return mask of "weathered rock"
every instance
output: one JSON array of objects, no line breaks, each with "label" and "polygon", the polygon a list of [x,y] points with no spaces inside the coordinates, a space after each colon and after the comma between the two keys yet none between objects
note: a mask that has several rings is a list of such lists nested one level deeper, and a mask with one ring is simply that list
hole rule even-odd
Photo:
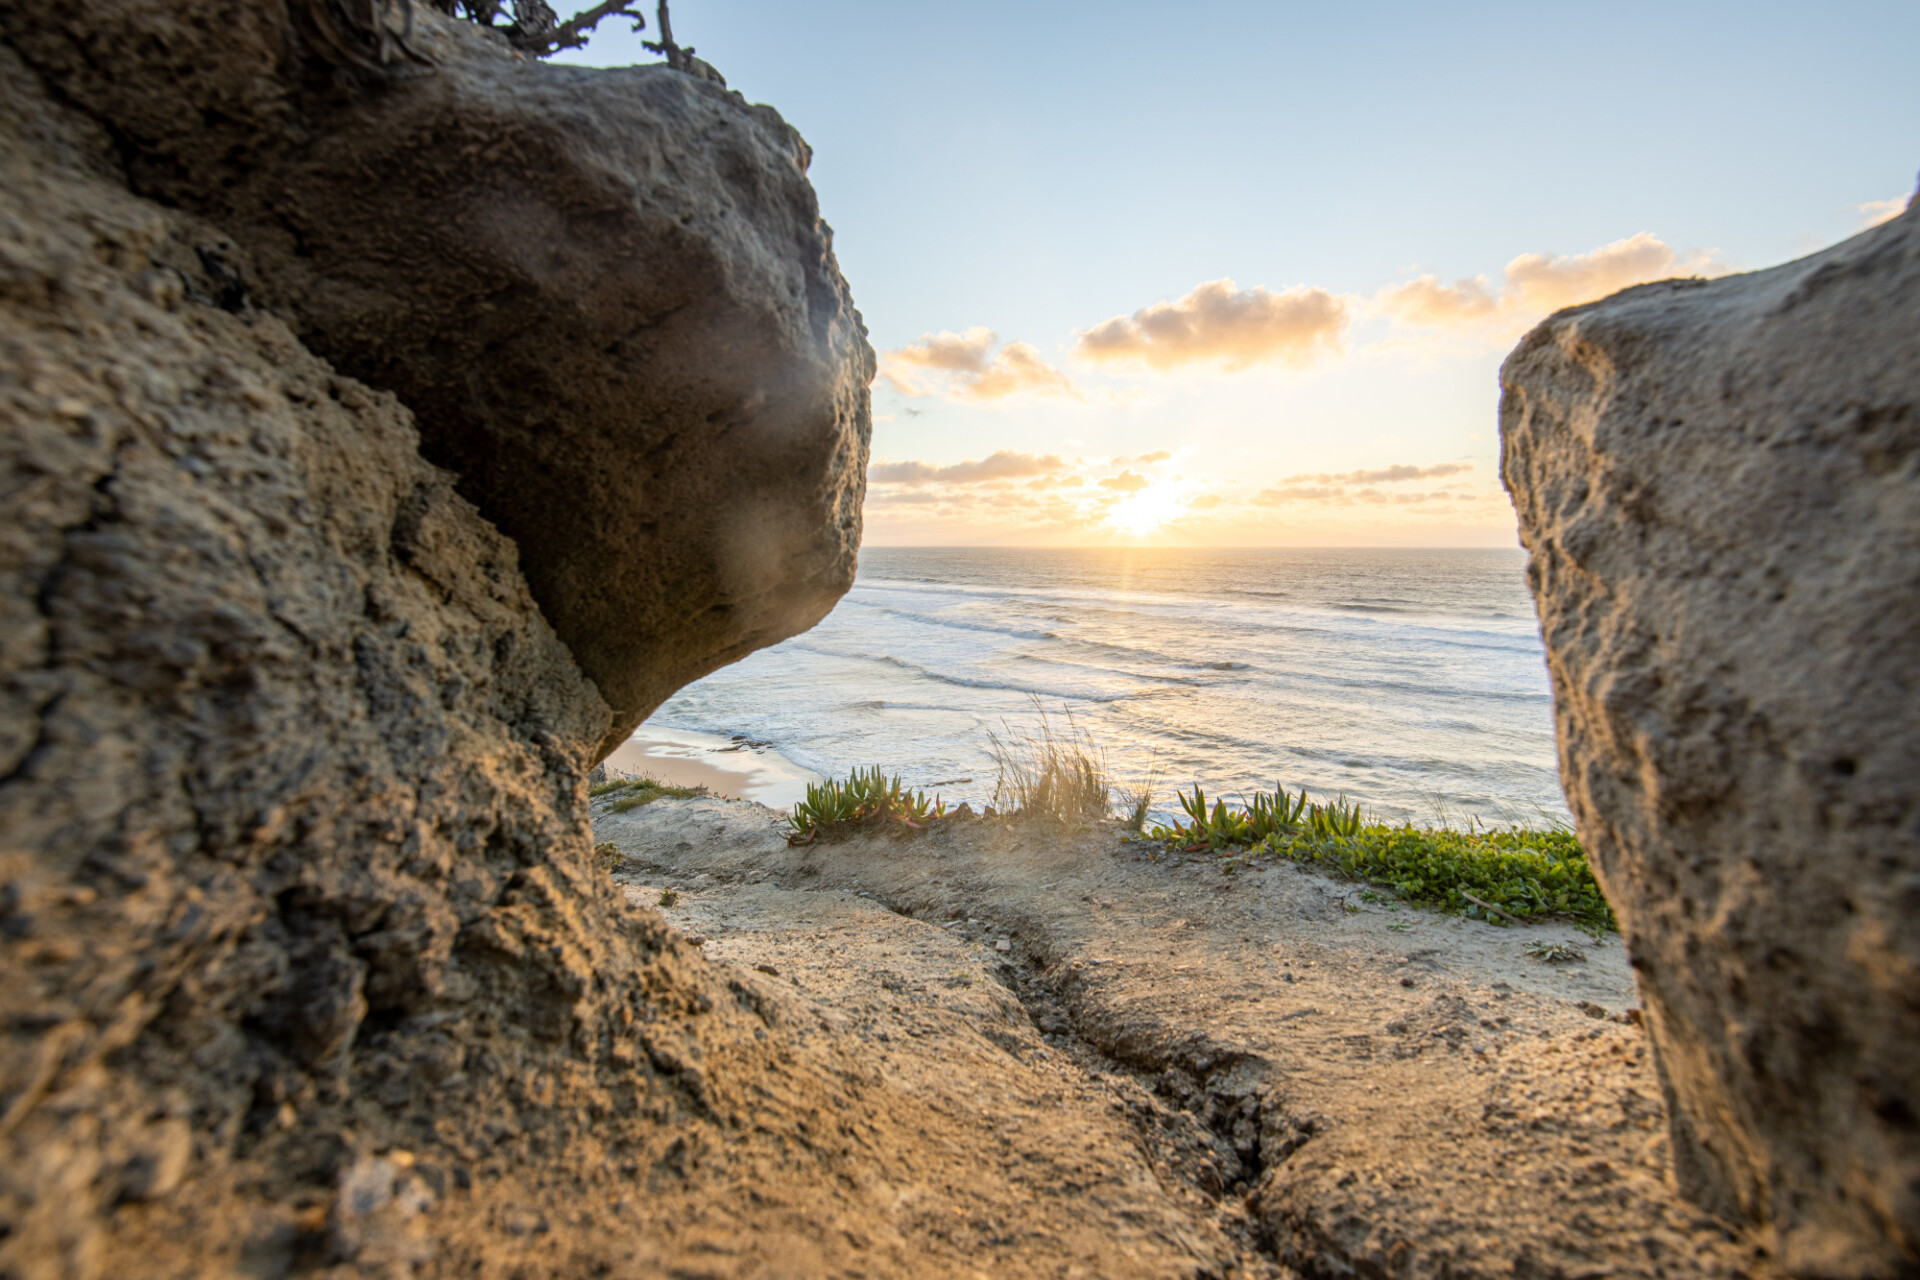
[{"label": "weathered rock", "polygon": [[1726,280],[1654,283],[1552,317],[1527,337],[1502,368],[1503,475],[1517,507],[1554,685],[1562,772],[1569,802],[1628,935],[1670,1100],[1677,1175],[1704,1205],[1769,1226],[1790,1269],[1820,1277],[1913,1275],[1920,1266],[1920,658],[1920,207],[1798,263]]},{"label": "weathered rock", "polygon": [[[628,907],[593,864],[583,781],[611,714],[535,605],[508,541],[419,456],[411,415],[390,395],[335,373],[269,312],[213,305],[251,261],[213,226],[128,194],[107,134],[50,101],[8,47],[0,46],[0,706],[0,1275],[22,1277],[281,1275],[340,1263],[340,1274],[402,1275],[430,1253],[454,1274],[604,1274],[617,1263],[651,1275],[673,1270],[713,1179],[791,1181],[737,1256],[779,1255],[835,1192],[801,1134],[823,1105],[865,1115],[834,1056],[795,1043],[651,913]],[[618,1227],[576,1233],[562,1206],[605,1201],[646,1172],[645,1198]],[[502,1221],[517,1211],[549,1223],[550,1254],[501,1262]],[[853,1170],[861,1145],[837,1142],[819,1155]]]},{"label": "weathered rock", "polygon": [[121,137],[134,188],[212,218],[250,252],[251,270],[228,285],[288,317],[305,344],[345,372],[398,395],[416,413],[426,457],[456,473],[460,492],[517,543],[521,567],[542,611],[615,712],[602,756],[675,689],[723,664],[812,626],[851,584],[860,532],[873,359],[806,176],[807,146],[776,113],[714,83],[660,67],[590,70],[527,61],[472,24],[446,20],[418,5],[416,45],[430,64],[385,77],[311,71],[313,48],[279,6],[26,0],[0,19],[29,62]]}]

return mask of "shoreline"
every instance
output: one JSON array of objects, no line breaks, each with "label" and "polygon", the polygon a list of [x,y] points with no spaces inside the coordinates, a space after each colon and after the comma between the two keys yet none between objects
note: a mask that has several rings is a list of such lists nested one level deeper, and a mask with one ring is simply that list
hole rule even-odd
[{"label": "shoreline", "polygon": [[805,798],[808,786],[824,781],[819,775],[791,761],[770,744],[739,735],[733,737],[644,723],[604,761],[610,777],[620,774],[652,777],[675,786],[704,787],[714,796],[752,801],[783,813]]}]

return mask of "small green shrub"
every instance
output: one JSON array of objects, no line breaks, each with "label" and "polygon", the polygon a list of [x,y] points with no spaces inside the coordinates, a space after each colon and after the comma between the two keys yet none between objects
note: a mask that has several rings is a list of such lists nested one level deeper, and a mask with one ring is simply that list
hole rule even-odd
[{"label": "small green shrub", "polygon": [[889,779],[878,765],[868,770],[853,769],[845,782],[830,780],[809,786],[806,800],[796,804],[790,817],[789,843],[807,845],[823,835],[863,826],[882,825],[895,821],[913,830],[945,816],[945,804],[937,799],[929,801],[923,792],[905,789],[898,774]]},{"label": "small green shrub", "polygon": [[1595,933],[1618,927],[1575,835],[1566,829],[1429,829],[1366,822],[1358,806],[1339,800],[1323,804],[1310,801],[1304,789],[1295,797],[1283,787],[1236,810],[1219,801],[1210,806],[1199,786],[1179,797],[1189,821],[1151,828],[1150,835],[1184,850],[1243,851],[1252,856],[1277,856],[1387,888],[1406,901],[1490,920],[1502,915],[1517,920],[1563,917]]},{"label": "small green shrub", "polygon": [[658,906],[662,908],[671,908],[677,905],[679,898],[678,892],[672,889],[663,889],[658,900]]}]

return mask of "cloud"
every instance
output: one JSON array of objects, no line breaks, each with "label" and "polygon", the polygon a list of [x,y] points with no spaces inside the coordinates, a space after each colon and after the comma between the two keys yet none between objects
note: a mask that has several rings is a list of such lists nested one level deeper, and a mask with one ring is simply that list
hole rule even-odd
[{"label": "cloud", "polygon": [[918,490],[911,490],[904,492],[895,492],[891,493],[870,491],[867,498],[868,504],[891,505],[906,505],[939,504],[946,500],[940,495]]},{"label": "cloud", "polygon": [[1665,278],[1702,273],[1715,267],[1713,252],[1680,255],[1650,233],[1643,232],[1582,255],[1555,257],[1537,253],[1523,254],[1506,265],[1505,274],[1508,291],[1517,296],[1520,309],[1542,313],[1601,298],[1632,285]]},{"label": "cloud", "polygon": [[1440,329],[1490,326],[1505,330],[1529,325],[1553,311],[1600,298],[1633,285],[1680,276],[1725,273],[1715,250],[1680,254],[1651,233],[1643,232],[1580,255],[1559,256],[1535,253],[1520,254],[1506,265],[1501,286],[1496,290],[1484,275],[1445,283],[1431,273],[1379,291],[1374,304],[1397,323],[1414,327]]},{"label": "cloud", "polygon": [[1309,483],[1322,485],[1339,484],[1369,484],[1392,483],[1441,477],[1463,473],[1472,470],[1470,463],[1448,463],[1425,467],[1398,465],[1372,470],[1361,470],[1338,474],[1323,473],[1289,476],[1278,483],[1282,485]]},{"label": "cloud", "polygon": [[1428,274],[1381,292],[1376,300],[1390,316],[1403,323],[1425,327],[1449,327],[1483,320],[1495,315],[1499,306],[1484,275],[1444,285],[1436,275]]},{"label": "cloud", "polygon": [[1215,493],[1206,493],[1194,497],[1187,504],[1190,510],[1202,511],[1215,509],[1225,504],[1227,500],[1222,495]]},{"label": "cloud", "polygon": [[1127,469],[1118,475],[1098,481],[1100,487],[1124,493],[1135,493],[1149,486],[1150,480]]},{"label": "cloud", "polygon": [[1026,343],[1017,341],[1006,344],[987,367],[975,376],[958,384],[963,397],[978,400],[998,399],[1026,392],[1051,395],[1078,395],[1078,388],[1065,373],[1045,362],[1037,349]]},{"label": "cloud", "polygon": [[1229,279],[1205,282],[1175,302],[1161,302],[1134,312],[1131,316],[1111,318],[1080,334],[1074,351],[1085,360],[1107,363],[1141,363],[1161,372],[1190,364],[1219,363],[1232,372],[1268,362],[1304,366],[1324,352],[1337,352],[1350,317],[1349,303],[1322,289],[1302,286],[1275,293],[1261,286],[1242,291]]},{"label": "cloud", "polygon": [[917,486],[929,484],[973,484],[989,481],[1044,476],[1064,470],[1067,464],[1056,455],[1039,456],[1002,450],[980,460],[940,466],[918,461],[872,464],[867,475],[872,483]]},{"label": "cloud", "polygon": [[1378,504],[1406,505],[1424,503],[1430,501],[1453,501],[1453,495],[1444,492],[1422,493],[1398,493],[1390,494],[1369,488],[1347,495],[1350,501]]},{"label": "cloud", "polygon": [[958,372],[978,373],[986,369],[997,334],[983,327],[974,327],[961,334],[944,331],[938,334],[924,335],[919,341],[887,354],[894,362],[922,368]]},{"label": "cloud", "polygon": [[1859,230],[1865,230],[1889,221],[1898,216],[1908,208],[1911,197],[1902,195],[1885,200],[1869,201],[1853,206],[1855,212],[1860,215]]},{"label": "cloud", "polygon": [[1173,455],[1164,449],[1140,455],[1134,459],[1135,463],[1148,465],[1169,460]]},{"label": "cloud", "polygon": [[1470,463],[1448,463],[1425,467],[1398,465],[1385,468],[1338,473],[1288,476],[1273,487],[1262,490],[1247,501],[1256,506],[1275,507],[1296,503],[1346,507],[1373,505],[1409,506],[1432,503],[1480,503],[1484,495],[1470,491],[1453,491],[1469,486],[1450,486],[1423,492],[1389,491],[1374,487],[1459,474],[1472,470]]},{"label": "cloud", "polygon": [[1252,504],[1259,506],[1277,506],[1296,501],[1324,501],[1344,496],[1345,490],[1338,487],[1287,486],[1262,490],[1251,499]]},{"label": "cloud", "polygon": [[884,354],[879,376],[902,395],[921,397],[943,393],[958,400],[996,400],[1023,393],[1078,396],[1080,391],[1067,374],[1046,362],[1035,346],[1014,340],[994,351],[998,337],[992,330],[977,326],[962,333],[943,331]]}]

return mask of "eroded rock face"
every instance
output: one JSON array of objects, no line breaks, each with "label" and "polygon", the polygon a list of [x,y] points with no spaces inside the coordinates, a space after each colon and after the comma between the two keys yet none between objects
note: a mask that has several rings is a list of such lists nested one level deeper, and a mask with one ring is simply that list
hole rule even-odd
[{"label": "eroded rock face", "polygon": [[[714,1189],[746,1171],[799,1188],[733,1253],[832,1257],[794,1232],[835,1217],[821,1157],[857,1169],[866,1138],[812,1151],[803,1134],[824,1105],[858,1117],[860,1080],[778,1027],[778,1014],[618,895],[594,863],[583,782],[612,713],[535,605],[510,542],[420,456],[411,414],[393,397],[335,372],[274,316],[230,297],[234,279],[256,274],[244,251],[211,225],[128,194],[106,133],[50,100],[8,47],[0,46],[0,752],[0,1274],[30,1280],[108,1276],[408,1275],[430,1259],[448,1274],[662,1274],[708,1242],[676,1243]],[[580,1204],[604,1212],[641,1185],[624,1218],[575,1233]]]},{"label": "eroded rock face", "polygon": [[251,270],[232,284],[291,320],[301,340],[344,372],[396,394],[415,412],[426,457],[456,473],[459,490],[518,545],[522,570],[544,614],[614,710],[602,755],[678,687],[751,651],[811,627],[852,583],[860,531],[873,359],[805,174],[808,148],[777,114],[715,84],[657,66],[604,72],[526,61],[477,28],[420,9],[415,43],[430,64],[382,77],[323,67],[278,6],[29,0],[0,19],[33,66],[121,136],[134,189],[209,216],[249,251]]},{"label": "eroded rock face", "polygon": [[1911,1276],[1920,1265],[1920,671],[1920,207],[1811,258],[1750,276],[1648,285],[1554,316],[1529,335],[1502,368],[1503,476],[1518,509],[1554,685],[1563,781],[1580,829],[1627,932],[1670,1099],[1677,1175],[1706,1206],[1771,1227],[1787,1266],[1805,1276]]}]

